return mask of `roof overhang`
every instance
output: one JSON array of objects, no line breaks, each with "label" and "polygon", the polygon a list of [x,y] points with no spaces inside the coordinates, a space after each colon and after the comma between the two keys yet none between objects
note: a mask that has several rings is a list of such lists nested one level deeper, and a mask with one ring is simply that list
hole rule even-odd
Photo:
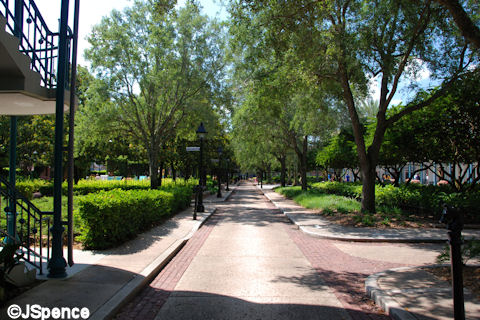
[{"label": "roof overhang", "polygon": [[[56,110],[56,98],[47,98],[31,94],[25,91],[0,91],[0,115],[20,116],[33,115],[40,115],[55,114]],[[64,112],[69,112],[69,102],[70,96],[69,91],[65,91],[65,96],[63,108]]]}]

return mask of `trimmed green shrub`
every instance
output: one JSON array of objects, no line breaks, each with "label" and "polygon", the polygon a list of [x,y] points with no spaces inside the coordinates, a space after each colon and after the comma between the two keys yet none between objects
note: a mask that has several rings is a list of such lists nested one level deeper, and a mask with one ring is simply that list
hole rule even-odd
[{"label": "trimmed green shrub", "polygon": [[[478,188],[467,192],[460,193],[448,186],[439,186],[411,184],[407,185],[403,184],[398,187],[391,185],[382,186],[377,184],[375,188],[376,200],[376,205],[380,207],[396,207],[410,213],[432,215],[439,218],[441,212],[444,204],[450,205],[460,208],[463,212],[466,223],[475,223],[480,215],[480,191]],[[314,183],[309,193],[313,192],[339,195],[361,200],[362,192],[362,184],[354,183],[328,182]],[[276,188],[276,191],[290,198],[298,196],[301,192],[300,187],[289,187],[287,188]]]},{"label": "trimmed green shrub", "polygon": [[[120,180],[103,180],[81,179],[74,186],[74,195],[84,195],[101,191],[107,191],[116,189],[129,190],[150,190],[150,180]],[[31,188],[29,185],[33,183],[33,192],[38,191],[45,196],[53,196],[53,182],[40,179],[33,180],[28,180],[20,182],[17,182],[17,185],[21,183],[27,185],[23,188],[30,188],[25,191],[27,195]],[[194,179],[185,180],[180,178],[175,181],[171,179],[162,179],[162,186],[158,189],[163,190],[172,186],[194,185],[198,184],[198,181]],[[68,187],[67,182],[63,182],[62,187],[62,194],[67,196]]]},{"label": "trimmed green shrub", "polygon": [[314,183],[312,186],[313,189],[316,189],[324,193],[330,194],[334,194],[348,197],[357,199],[361,199],[362,192],[362,188],[361,184],[355,183],[351,183],[329,182],[321,182],[319,183]]},{"label": "trimmed green shrub", "polygon": [[47,187],[52,188],[54,184],[50,182],[42,179],[24,179],[26,180],[17,181],[16,183],[16,187],[19,192],[23,195],[29,199],[33,199],[33,193],[36,192],[40,191],[40,193],[42,189]]},{"label": "trimmed green shrub", "polygon": [[167,216],[175,212],[181,207],[180,204],[187,205],[187,204],[175,199],[176,196],[185,199],[187,195],[182,195],[182,192],[187,192],[191,197],[191,190],[187,191],[185,187],[174,192],[170,192],[159,190],[123,190],[117,189],[109,191],[101,191],[97,193],[92,193],[83,197],[79,201],[79,211],[82,222],[80,239],[86,248],[93,249],[104,249],[118,245],[134,237],[139,233],[146,230],[162,220],[162,218]]},{"label": "trimmed green shrub", "polygon": [[281,194],[290,199],[292,199],[298,196],[302,193],[301,187],[299,186],[295,186],[293,187],[279,187],[275,188],[275,191]]}]

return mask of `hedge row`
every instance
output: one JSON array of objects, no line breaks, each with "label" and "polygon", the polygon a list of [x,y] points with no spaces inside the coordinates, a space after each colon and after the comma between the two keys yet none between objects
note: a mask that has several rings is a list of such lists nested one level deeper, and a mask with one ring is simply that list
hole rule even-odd
[{"label": "hedge row", "polygon": [[23,195],[29,199],[32,199],[33,195],[34,192],[38,192],[38,191],[42,193],[43,194],[47,189],[49,193],[52,194],[53,188],[53,183],[42,179],[35,179],[31,180],[29,179],[25,179],[27,180],[17,181],[16,183],[16,187],[19,192]]},{"label": "hedge row", "polygon": [[[447,186],[439,186],[410,184],[397,187],[391,185],[383,186],[377,184],[375,188],[376,200],[376,204],[399,208],[410,211],[436,215],[441,213],[443,204],[452,205],[462,209],[467,220],[471,217],[480,215],[480,190],[477,189],[472,191],[460,193]],[[340,195],[361,200],[362,186],[357,183],[323,182],[313,184],[312,189],[317,192]]]},{"label": "hedge row", "polygon": [[79,213],[81,220],[80,239],[87,249],[104,249],[116,246],[134,237],[144,231],[159,223],[163,218],[175,213],[189,205],[192,193],[192,186],[185,184],[180,186],[167,188],[163,190],[124,190],[118,189],[87,194],[79,199]]},{"label": "hedge row", "polygon": [[[74,195],[85,195],[91,193],[102,191],[107,191],[116,189],[129,190],[146,190],[150,189],[150,180],[129,180],[125,181],[109,180],[87,180],[83,179],[78,181],[78,183],[74,185]],[[53,196],[53,182],[40,179],[34,179],[32,180],[17,181],[16,185],[19,192],[31,200],[34,192],[39,192],[45,196]],[[185,184],[193,185],[197,183],[197,180],[191,179],[186,181],[178,178],[176,182],[171,179],[163,179],[161,189],[168,188],[173,185],[181,185]],[[62,194],[67,195],[68,186],[66,181],[62,185]]]}]

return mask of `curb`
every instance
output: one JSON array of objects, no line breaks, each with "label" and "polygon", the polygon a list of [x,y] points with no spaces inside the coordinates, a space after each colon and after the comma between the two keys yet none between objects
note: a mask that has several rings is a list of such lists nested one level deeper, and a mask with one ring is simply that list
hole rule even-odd
[{"label": "curb", "polygon": [[[366,279],[365,284],[366,295],[370,298],[390,316],[396,320],[416,320],[418,318],[401,306],[396,299],[392,297],[390,293],[407,293],[413,290],[417,292],[439,292],[437,293],[451,292],[451,287],[436,287],[416,289],[400,289],[393,291],[384,290],[380,288],[378,282],[381,277],[392,275],[398,272],[419,269],[442,267],[449,266],[448,264],[435,264],[433,265],[429,265],[409,267],[403,267],[391,269],[371,275]],[[468,289],[464,288],[465,292],[470,292]]]},{"label": "curb", "polygon": [[118,311],[134,297],[141,290],[157,276],[158,274],[184,246],[191,238],[194,234],[208,219],[212,215],[216,212],[216,207],[209,214],[205,216],[195,225],[187,236],[174,242],[170,247],[159,256],[130,281],[126,284],[113,296],[92,314],[89,319],[93,320],[108,319],[112,319]]},{"label": "curb", "polygon": [[[137,275],[120,289],[117,293],[106,302],[91,315],[89,319],[95,320],[108,319],[112,319],[121,308],[125,305],[158,275],[162,269],[166,266],[194,235],[197,230],[201,228],[206,221],[216,212],[217,208],[213,208],[212,212],[209,213],[203,217],[198,222],[184,238],[176,241],[165,251],[152,262]],[[236,188],[232,188],[226,196],[219,202],[223,202],[227,200]]]},{"label": "curb", "polygon": [[257,187],[270,202],[278,209],[300,230],[306,234],[315,237],[325,239],[341,241],[354,242],[371,242],[394,243],[445,243],[448,239],[416,238],[412,238],[408,239],[404,238],[383,238],[379,237],[375,238],[367,238],[344,236],[336,236],[324,235],[308,230],[291,216],[291,213],[282,208],[266,193],[262,189],[257,186]]},{"label": "curb", "polygon": [[417,268],[418,267],[402,267],[384,271],[379,273],[374,274],[370,276],[366,279],[365,284],[366,295],[370,298],[390,316],[396,320],[416,320],[417,318],[407,311],[400,306],[400,304],[385,291],[381,289],[378,284],[378,279],[391,273]]}]

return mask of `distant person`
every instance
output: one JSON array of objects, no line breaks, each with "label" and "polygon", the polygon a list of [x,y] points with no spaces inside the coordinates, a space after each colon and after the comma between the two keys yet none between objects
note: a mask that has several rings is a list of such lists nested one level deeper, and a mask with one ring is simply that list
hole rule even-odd
[{"label": "distant person", "polygon": [[346,180],[346,182],[350,182],[350,177],[348,173],[345,178]]}]

